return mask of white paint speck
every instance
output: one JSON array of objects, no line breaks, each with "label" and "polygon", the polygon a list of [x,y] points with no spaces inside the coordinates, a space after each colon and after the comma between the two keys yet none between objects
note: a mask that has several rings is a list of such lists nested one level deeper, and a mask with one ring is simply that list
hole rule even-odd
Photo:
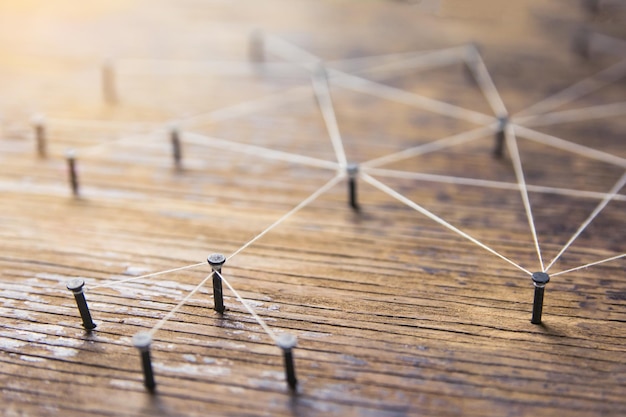
[{"label": "white paint speck", "polygon": [[45,348],[51,352],[55,357],[64,358],[76,356],[78,354],[78,350],[76,349],[57,346],[45,346]]},{"label": "white paint speck", "polygon": [[194,363],[198,362],[197,361],[195,355],[191,354],[184,354],[183,357],[186,361]]},{"label": "white paint speck", "polygon": [[73,276],[69,276],[58,274],[54,274],[42,272],[35,274],[35,277],[41,279],[57,281],[62,286],[58,286],[66,291],[68,291],[64,287],[65,283],[70,279],[79,278],[84,279],[87,285],[93,284],[95,281],[91,278]]},{"label": "white paint speck", "polygon": [[15,349],[20,348],[26,345],[26,343],[20,340],[10,339],[8,338],[0,337],[0,348],[5,349]]},{"label": "white paint speck", "polygon": [[46,339],[47,335],[45,334],[35,333],[31,333],[27,331],[20,330],[16,330],[15,333],[20,335],[24,338],[29,342],[38,342],[43,340]]},{"label": "white paint speck", "polygon": [[187,375],[202,376],[225,376],[230,375],[230,368],[202,365],[194,365],[188,364],[176,366],[161,364],[163,363],[157,363],[153,366],[160,371],[165,372],[179,373]]},{"label": "white paint speck", "polygon": [[276,380],[280,380],[284,378],[284,374],[283,372],[275,371],[264,371],[260,373],[263,378],[273,379]]},{"label": "white paint speck", "polygon": [[130,389],[137,388],[138,384],[137,382],[131,381],[115,379],[111,379],[113,380],[110,380],[109,384],[115,387],[125,389]]},{"label": "white paint speck", "polygon": [[43,299],[36,295],[29,294],[25,291],[2,290],[4,291],[0,291],[0,298],[6,298],[16,300],[29,301],[37,303],[43,303]]},{"label": "white paint speck", "polygon": [[16,309],[14,309],[13,314],[15,318],[22,320],[31,320],[33,319],[31,314],[27,311]]},{"label": "white paint speck", "polygon": [[259,301],[253,300],[246,300],[246,303],[251,307],[254,309],[261,307],[264,303]]},{"label": "white paint speck", "polygon": [[129,266],[124,270],[123,274],[125,275],[134,276],[139,276],[147,274],[149,271],[149,269],[142,267]]},{"label": "white paint speck", "polygon": [[42,362],[46,360],[43,358],[31,356],[21,355],[19,358],[24,361],[31,362]]}]

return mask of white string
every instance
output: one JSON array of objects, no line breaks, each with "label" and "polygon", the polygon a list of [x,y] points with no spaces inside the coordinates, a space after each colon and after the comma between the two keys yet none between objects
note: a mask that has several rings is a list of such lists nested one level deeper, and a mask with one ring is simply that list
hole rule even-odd
[{"label": "white string", "polygon": [[[217,273],[236,296],[259,323],[272,339],[276,342],[276,337],[273,332],[249,306],[245,301],[228,282],[223,277],[219,272],[213,271],[166,315],[166,316],[157,323],[149,333],[153,336],[189,299],[212,277],[213,273]],[[275,227],[280,224],[293,214],[303,208],[337,183],[345,175],[340,173],[310,196],[287,213],[263,231],[232,254],[226,258],[228,260],[240,253]],[[194,266],[205,264],[201,263]]]},{"label": "white string", "polygon": [[312,76],[312,85],[328,132],[334,149],[337,160],[342,168],[347,166],[347,160],[342,139],[337,122],[336,115],[333,105],[326,76],[325,70],[322,68],[323,73],[317,73]]},{"label": "white string", "polygon": [[286,60],[291,62],[296,65],[306,68],[308,70],[314,70],[321,62],[320,58],[297,46],[278,37],[270,35],[266,35],[264,38],[265,46],[269,52]]},{"label": "white string", "polygon": [[204,286],[207,281],[212,278],[213,272],[207,276],[186,296],[152,328],[149,333],[152,337],[166,322],[170,320],[173,316],[193,295]]},{"label": "white string", "polygon": [[382,84],[336,70],[329,69],[330,79],[332,82],[349,89],[389,100],[416,107],[447,116],[469,121],[476,124],[488,124],[493,123],[495,119],[490,116],[440,101],[432,99],[410,92]]},{"label": "white string", "polygon": [[182,119],[181,123],[185,125],[190,125],[215,122],[232,119],[239,117],[275,106],[285,105],[292,101],[308,96],[311,90],[305,86],[300,86],[273,94],[235,104],[227,107],[187,117]]},{"label": "white string", "polygon": [[[427,52],[420,52],[409,54],[401,59],[386,63],[351,71],[351,73],[370,76],[383,77],[387,78],[406,70],[425,69],[433,68],[451,64],[462,59],[462,53],[466,47],[455,47],[445,49]],[[335,66],[330,63],[327,64],[330,66]]]},{"label": "white string", "polygon": [[544,265],[539,244],[532,212],[522,166],[521,157],[517,146],[515,134],[513,126],[508,124],[506,131],[507,146],[511,157],[516,177],[518,181],[520,192],[530,228],[540,264],[541,270],[544,270]]},{"label": "white string", "polygon": [[291,63],[279,62],[265,62],[261,63],[234,61],[223,61],[168,59],[160,59],[152,58],[148,59],[124,58],[116,61],[116,72],[131,76],[147,74],[164,75],[196,75],[194,74],[205,75],[244,76],[258,74],[259,71],[264,71],[271,72],[273,76],[277,74],[285,76],[298,74],[297,69]]},{"label": "white string", "polygon": [[366,173],[362,173],[362,178],[375,187],[412,208],[434,221],[470,241],[482,248],[495,255],[529,275],[533,274],[526,269],[509,259],[494,250],[466,233],[457,228],[411,200],[375,179]]},{"label": "white string", "polygon": [[571,142],[540,132],[515,124],[514,126],[518,136],[546,145],[561,149],[586,157],[598,160],[626,168],[626,159],[591,148]]},{"label": "white string", "polygon": [[565,245],[550,263],[544,271],[547,272],[561,256],[580,235],[586,228],[599,214],[613,198],[616,194],[626,183],[626,171],[624,173],[612,188],[607,195],[598,205]]},{"label": "white string", "polygon": [[490,106],[497,117],[505,117],[509,114],[507,110],[480,54],[474,45],[469,45],[469,52],[465,57],[466,62]]},{"label": "white string", "polygon": [[161,124],[155,122],[117,121],[78,119],[57,118],[53,117],[51,118],[46,118],[46,123],[48,126],[55,125],[84,128],[105,129],[117,129],[140,130],[150,130],[159,126]]},{"label": "white string", "polygon": [[202,262],[196,264],[180,267],[163,271],[152,273],[147,274],[140,276],[107,283],[94,286],[89,289],[92,290],[100,288],[104,288],[113,287],[125,283],[133,281],[141,280],[147,278],[161,275],[165,274],[179,271],[193,268],[207,264]]},{"label": "white string", "polygon": [[583,269],[600,264],[626,257],[626,253],[625,253],[605,259],[577,267],[562,271],[558,272],[559,273],[550,274],[551,277],[553,277],[561,275],[579,270]]},{"label": "white string", "polygon": [[345,177],[345,173],[341,170],[339,173],[323,186],[316,191],[303,201],[268,227],[236,251],[226,258],[227,260],[232,258],[244,250],[292,215],[300,210],[309,204],[335,185],[342,179]]},{"label": "white string", "polygon": [[116,139],[79,149],[81,156],[87,156],[97,154],[108,148],[113,146],[117,146],[123,144],[134,144],[141,141],[146,139],[153,140],[160,131],[153,131],[148,133],[139,135],[127,136],[122,136]]},{"label": "white string", "polygon": [[[349,88],[424,108],[434,112],[478,123],[493,123],[493,118],[483,114],[342,73],[333,70],[333,76],[338,77]],[[528,109],[555,107],[601,87],[595,84],[595,78],[605,78],[596,83],[610,84],[605,77],[620,77],[624,61],[600,73],[588,80],[584,80],[556,95],[534,105]],[[362,177],[372,185],[454,232],[467,239],[530,275],[529,271],[422,207],[365,173]],[[339,163],[343,166],[347,164],[327,83],[320,83],[319,79],[314,79],[313,83]],[[228,141],[191,134],[196,140],[200,137],[214,141],[215,146],[231,149],[244,146],[246,154],[262,152],[263,156],[337,170],[337,164],[321,160]],[[475,139],[478,131],[494,129],[490,126],[450,137],[369,162],[370,167],[443,148]],[[512,125],[509,125],[507,140],[518,179],[518,185],[508,184],[521,191],[539,258],[543,265],[528,196],[531,187],[525,184],[521,163]],[[488,102],[498,117],[506,114],[506,109],[481,57],[477,53],[476,66],[470,66]],[[321,63],[320,59],[309,53],[276,37],[271,37],[269,44],[272,51],[278,55],[293,60],[296,56],[298,65],[311,69]],[[583,113],[584,109],[554,113],[535,118],[542,124],[575,119],[581,115],[600,117],[599,112],[604,111],[604,115],[622,114],[624,102],[610,105],[592,107],[590,112]],[[441,53],[421,54],[401,63],[383,64],[365,71],[379,72],[421,65],[437,65],[450,59],[455,48],[449,48],[450,55]],[[341,172],[326,184],[230,256],[229,259],[241,252],[289,217],[338,183],[345,176]],[[234,117],[253,111],[273,100],[265,97],[260,100],[255,100],[206,114],[211,121]],[[549,269],[576,238],[611,200],[618,197],[617,193],[626,181],[626,172],[610,193],[604,195],[604,199],[580,229],[545,270]],[[168,313],[149,333],[153,335],[212,277],[211,273]],[[275,341],[276,335],[221,274],[215,271],[270,337]],[[100,285],[91,288],[109,287],[119,284],[204,265],[205,262]],[[550,144],[559,143],[560,148],[577,149],[576,153],[587,152],[591,149],[552,137],[541,139],[543,143]],[[626,253],[617,256],[554,274],[555,276],[624,257]],[[111,127],[108,122],[80,121],[85,126],[100,126]],[[503,186],[507,183],[469,179],[463,181],[470,182]],[[607,160],[608,154],[595,150],[596,159]],[[206,115],[198,115],[187,119],[187,124]],[[616,157],[612,162],[622,166],[624,159]],[[56,119],[57,123],[63,123],[63,119]],[[536,138],[543,134],[536,132]],[[131,124],[135,126],[146,126],[139,124]],[[533,187],[544,189],[549,187]]]},{"label": "white string", "polygon": [[215,272],[222,280],[241,303],[245,308],[253,317],[262,328],[273,341],[275,343],[277,340],[276,334],[274,332],[265,322],[253,309],[248,303],[232,286],[224,277],[224,276],[217,271]]},{"label": "white string", "polygon": [[514,119],[514,123],[522,124],[526,127],[544,126],[549,125],[574,121],[578,121],[622,115],[626,113],[626,102],[618,102],[609,104],[594,106],[544,114],[524,117]]},{"label": "white string", "polygon": [[622,56],[626,55],[626,41],[597,32],[589,33],[590,38],[589,43],[589,49],[592,50],[600,50],[600,51],[616,55],[620,55]]},{"label": "white string", "polygon": [[[520,189],[519,184],[488,180],[431,174],[401,171],[373,168],[364,168],[363,171],[376,176],[383,176],[399,178],[420,180],[432,182],[436,182],[460,185],[465,185],[496,189],[514,190],[518,191]],[[533,192],[553,194],[585,198],[601,199],[605,198],[608,194],[597,192],[569,189],[541,186],[526,184],[526,187],[529,192]],[[626,201],[626,195],[616,194],[613,199],[619,201]]]},{"label": "white string", "polygon": [[[188,117],[181,120],[180,124],[190,124],[199,123],[204,119],[208,119],[207,122],[215,122],[235,118],[267,108],[276,105],[283,105],[289,101],[298,99],[308,94],[310,89],[301,86],[269,96],[265,96],[261,98],[245,101],[234,105],[209,112]],[[89,155],[100,152],[108,147],[125,143],[132,143],[140,139],[144,139],[161,132],[163,130],[154,130],[156,125],[152,124],[137,122],[125,122],[90,120],[77,120],[52,118],[48,120],[56,124],[63,124],[97,128],[139,128],[152,129],[152,131],[141,135],[127,136],[123,136],[117,139],[87,147],[81,149],[81,155]]]},{"label": "white string", "polygon": [[336,170],[340,167],[336,162],[328,161],[301,155],[284,152],[262,147],[232,141],[208,136],[192,132],[184,132],[183,137],[183,142],[204,146],[212,147],[239,153],[250,154],[262,158],[278,160],[332,170]]},{"label": "white string", "polygon": [[495,125],[488,126],[457,134],[431,142],[413,147],[405,150],[368,161],[360,165],[364,168],[371,168],[399,161],[416,156],[422,155],[431,152],[468,142],[481,138],[495,130]]},{"label": "white string", "polygon": [[333,67],[340,67],[345,70],[352,67],[354,71],[369,71],[369,67],[377,67],[386,65],[388,64],[380,64],[381,61],[393,61],[389,64],[393,65],[396,62],[401,62],[407,60],[414,60],[416,65],[421,61],[420,57],[424,58],[427,63],[434,59],[436,55],[445,55],[452,54],[452,51],[459,49],[464,50],[464,46],[443,49],[427,50],[414,51],[366,56],[325,61],[326,65]]},{"label": "white string", "polygon": [[515,116],[526,116],[526,115],[543,113],[575,100],[618,80],[626,74],[626,60],[622,60],[613,66],[609,67],[590,77],[580,81],[557,93],[545,99],[534,104],[522,111],[517,113]]}]

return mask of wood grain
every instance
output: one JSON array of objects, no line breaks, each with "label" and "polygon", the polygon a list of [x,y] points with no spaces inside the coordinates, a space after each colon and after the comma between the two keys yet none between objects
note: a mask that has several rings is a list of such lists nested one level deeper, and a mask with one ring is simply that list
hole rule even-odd
[{"label": "wood grain", "polygon": [[[202,262],[214,251],[230,255],[330,180],[334,171],[214,147],[210,136],[333,162],[335,155],[306,72],[272,64],[260,71],[247,62],[248,33],[259,27],[329,61],[457,46],[474,40],[511,114],[618,62],[619,57],[597,52],[589,62],[569,53],[569,35],[583,22],[618,36],[614,23],[556,1],[528,1],[475,14],[451,2],[242,2],[136,2],[24,2],[0,5],[0,190],[0,384],[4,415],[185,416],[203,415],[480,416],[624,415],[626,379],[626,279],[623,259],[555,277],[547,285],[543,325],[530,325],[533,287],[528,275],[362,181],[358,182],[360,213],[349,209],[345,179],[226,263],[224,275],[274,331],[295,333],[300,341],[294,353],[299,384],[296,395],[286,389],[281,352],[231,293],[225,290],[226,314],[214,313],[211,287],[201,288],[155,336],[152,351],[158,391],[153,396],[144,389],[138,353],[129,340],[136,332],[149,330],[211,272],[208,265],[107,288],[96,285]],[[519,191],[374,175],[377,179],[532,272],[540,269]],[[331,81],[331,94],[349,162],[363,162],[480,127],[475,124],[346,89]],[[525,177],[529,185],[606,193],[624,172],[624,168],[518,137]],[[492,158],[493,136],[382,166],[392,170],[517,183],[510,156]],[[461,62],[433,69],[372,76],[375,82],[490,115],[491,111],[479,88],[466,78]],[[601,200],[587,194],[529,193],[544,262],[549,263]],[[626,198],[623,189],[554,266],[553,273],[624,253]],[[542,132],[626,159],[623,116],[537,127]],[[175,170],[166,126],[173,121],[263,98],[270,103],[221,121],[201,115],[182,125],[183,170]],[[86,334],[65,281],[75,276],[86,279],[86,295],[98,329]],[[623,79],[565,106],[561,110],[624,101]],[[112,56],[120,103],[104,103],[100,83],[101,62]],[[48,158],[38,157],[30,117],[36,111],[47,117]],[[81,194],[74,199],[67,183],[64,151],[76,148]]]}]

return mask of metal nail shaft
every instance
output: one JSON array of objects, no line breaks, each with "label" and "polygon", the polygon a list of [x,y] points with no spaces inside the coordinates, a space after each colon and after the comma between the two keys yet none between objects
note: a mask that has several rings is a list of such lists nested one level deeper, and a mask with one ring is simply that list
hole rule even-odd
[{"label": "metal nail shaft", "polygon": [[90,331],[95,328],[96,328],[96,324],[93,322],[87,303],[84,293],[83,288],[85,284],[84,280],[79,278],[75,278],[68,281],[66,286],[74,295],[81,317],[83,322],[83,326],[86,330]]},{"label": "metal nail shaft", "polygon": [[479,45],[471,43],[467,45],[466,50],[466,55],[463,61],[463,72],[466,79],[469,82],[474,86],[478,84],[476,78],[474,71],[476,64],[477,60],[477,56],[479,53]]},{"label": "metal nail shaft", "polygon": [[224,255],[217,253],[215,253],[208,256],[207,260],[212,268],[212,270],[218,272],[213,274],[212,281],[213,279],[214,305],[214,310],[222,314],[225,310],[223,299],[223,291],[221,275],[221,266],[225,263],[226,259]]},{"label": "metal nail shaft", "polygon": [[582,27],[575,32],[572,38],[572,51],[582,58],[586,60],[590,59],[591,55],[591,33],[589,29],[585,27]]},{"label": "metal nail shaft", "polygon": [[115,74],[112,60],[108,59],[103,63],[102,70],[102,82],[103,94],[105,102],[111,105],[116,104],[118,100],[117,97],[115,82]]},{"label": "metal nail shaft", "polygon": [[531,323],[534,324],[541,324],[542,320],[542,315],[544,295],[546,285],[550,279],[549,275],[543,272],[537,272],[532,274],[532,278],[535,288],[534,296],[533,309]]},{"label": "metal nail shaft", "polygon": [[155,390],[156,385],[152,365],[150,351],[150,347],[152,340],[150,333],[146,332],[139,332],[133,338],[133,345],[140,351],[143,374],[144,374],[144,385],[151,392]]},{"label": "metal nail shaft", "polygon": [[265,59],[265,50],[263,34],[260,30],[257,29],[252,32],[250,36],[249,43],[249,56],[250,60],[254,63],[262,63]]},{"label": "metal nail shaft", "polygon": [[76,165],[75,151],[71,150],[66,153],[66,157],[68,166],[68,172],[71,189],[74,196],[79,196],[79,184]]},{"label": "metal nail shaft", "polygon": [[349,203],[353,210],[359,211],[359,207],[357,197],[357,188],[358,164],[350,164],[347,166],[348,180],[348,193]]},{"label": "metal nail shaft", "polygon": [[182,150],[179,130],[177,126],[172,126],[170,131],[170,135],[172,147],[173,157],[176,169],[180,171],[182,168]]},{"label": "metal nail shaft", "polygon": [[46,130],[44,117],[39,115],[33,118],[33,124],[35,133],[35,137],[37,148],[37,153],[40,158],[45,158],[47,155]]},{"label": "metal nail shaft", "polygon": [[295,391],[297,387],[297,381],[293,357],[293,349],[297,344],[297,340],[296,336],[288,333],[284,333],[277,336],[276,344],[282,349],[283,353],[285,372],[286,379],[289,387],[292,391]]},{"label": "metal nail shaft", "polygon": [[502,158],[504,153],[505,132],[508,121],[508,117],[498,117],[498,129],[495,134],[495,145],[493,153],[494,157],[498,158]]}]

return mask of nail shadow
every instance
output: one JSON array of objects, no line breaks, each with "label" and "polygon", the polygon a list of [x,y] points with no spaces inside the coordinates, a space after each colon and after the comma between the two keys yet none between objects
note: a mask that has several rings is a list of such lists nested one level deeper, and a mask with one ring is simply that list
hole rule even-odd
[{"label": "nail shadow", "polygon": [[540,324],[532,324],[539,330],[539,334],[549,338],[557,337],[561,338],[569,336],[558,329],[558,328],[545,323],[543,320]]},{"label": "nail shadow", "polygon": [[306,410],[306,406],[302,401],[300,397],[299,391],[297,390],[289,390],[289,395],[290,397],[288,401],[288,408],[292,415],[302,415]]},{"label": "nail shadow", "polygon": [[161,416],[176,416],[180,415],[180,410],[177,412],[175,412],[168,407],[163,401],[161,397],[157,393],[156,387],[154,390],[146,390],[146,400],[144,405],[142,408],[146,415]]}]

